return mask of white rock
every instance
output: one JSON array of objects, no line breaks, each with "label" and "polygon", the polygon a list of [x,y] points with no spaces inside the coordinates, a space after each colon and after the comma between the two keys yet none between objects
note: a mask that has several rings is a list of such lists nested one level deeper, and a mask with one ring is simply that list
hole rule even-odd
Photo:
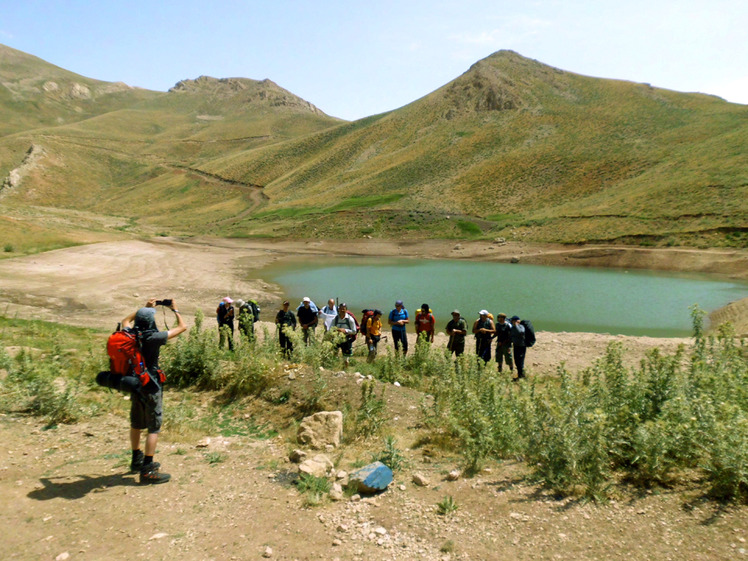
[{"label": "white rock", "polygon": [[413,474],[412,479],[413,483],[419,486],[424,487],[429,486],[430,482],[428,478],[427,477],[420,473],[417,473]]},{"label": "white rock", "polygon": [[312,458],[303,461],[299,466],[299,473],[305,473],[317,477],[326,477],[330,470],[333,469],[334,465],[327,456],[320,454]]},{"label": "white rock", "polygon": [[297,435],[298,442],[314,449],[325,449],[326,445],[330,445],[334,447],[338,446],[342,437],[343,427],[343,414],[339,411],[326,411],[317,413],[303,419],[299,427]]}]

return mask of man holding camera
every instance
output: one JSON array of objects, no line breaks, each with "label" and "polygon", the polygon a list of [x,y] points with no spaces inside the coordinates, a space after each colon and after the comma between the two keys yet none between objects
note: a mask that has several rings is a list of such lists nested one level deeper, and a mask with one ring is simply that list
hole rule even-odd
[{"label": "man holding camera", "polygon": [[[162,387],[165,377],[158,364],[161,345],[187,330],[185,323],[173,300],[163,300],[149,299],[146,305],[122,320],[122,328],[132,328],[137,334],[149,379],[139,392],[132,392],[130,419],[130,439],[132,451],[131,471],[140,471],[140,484],[156,484],[168,482],[171,475],[159,472],[160,464],[153,461],[156,449],[162,421],[163,391]],[[155,318],[157,304],[168,307],[175,313],[177,325],[167,331],[159,331],[156,325]],[[145,452],[140,451],[141,430],[148,430],[145,442]]]}]

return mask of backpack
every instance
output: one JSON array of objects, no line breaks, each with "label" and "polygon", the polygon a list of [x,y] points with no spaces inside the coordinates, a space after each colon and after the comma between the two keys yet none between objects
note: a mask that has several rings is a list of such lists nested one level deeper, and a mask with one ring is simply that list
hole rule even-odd
[{"label": "backpack", "polygon": [[351,317],[354,321],[355,325],[355,333],[351,335],[348,336],[351,341],[355,341],[361,328],[360,324],[356,318],[352,313],[348,312],[347,311],[347,315]]},{"label": "backpack", "polygon": [[107,351],[110,362],[110,370],[101,372],[96,377],[97,384],[121,391],[132,392],[147,384],[151,379],[141,353],[137,333],[129,328],[113,332],[107,342]]},{"label": "backpack", "polygon": [[253,323],[259,321],[259,316],[261,309],[255,300],[248,300],[241,308],[241,310],[252,315],[252,319]]},{"label": "backpack", "polygon": [[534,328],[530,320],[521,320],[520,324],[524,326],[525,330],[525,347],[531,347],[535,344],[536,340],[536,336]]},{"label": "backpack", "polygon": [[249,300],[246,304],[250,307],[253,318],[253,322],[257,322],[259,320],[259,316],[261,311],[261,309],[258,304],[255,300]]},{"label": "backpack", "polygon": [[362,335],[366,335],[367,325],[369,319],[373,318],[374,314],[374,310],[364,309],[362,312],[362,319],[359,330]]}]

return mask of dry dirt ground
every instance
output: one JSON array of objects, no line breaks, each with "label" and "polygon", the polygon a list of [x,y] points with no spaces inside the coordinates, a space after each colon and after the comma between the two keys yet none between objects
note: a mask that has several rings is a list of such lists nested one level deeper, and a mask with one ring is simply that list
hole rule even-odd
[{"label": "dry dirt ground", "polygon": [[[0,550],[3,559],[181,559],[185,560],[316,559],[668,559],[707,560],[748,558],[748,507],[719,505],[704,498],[697,484],[639,494],[625,493],[605,507],[558,499],[522,479],[527,467],[517,461],[493,465],[475,477],[448,482],[445,474],[460,466],[457,457],[429,453],[416,445],[419,396],[407,388],[387,387],[390,427],[410,463],[385,493],[377,497],[326,503],[311,509],[289,481],[296,468],[286,459],[292,443],[288,431],[271,439],[213,434],[207,448],[185,436],[163,434],[158,458],[175,479],[163,486],[143,487],[127,472],[126,403],[123,399],[110,414],[45,431],[37,418],[0,416],[0,523],[4,529]],[[340,254],[421,256],[507,260],[517,257],[523,262],[637,266],[707,271],[745,279],[748,274],[748,253],[679,251],[661,253],[613,248],[563,248],[434,242],[284,242],[164,239],[103,243],[0,261],[0,309],[4,315],[108,328],[152,296],[173,296],[189,319],[199,307],[208,313],[225,293],[253,296],[266,305],[278,302],[278,288],[259,280],[248,280],[248,269],[290,255]],[[591,334],[543,333],[527,357],[531,376],[552,375],[561,360],[573,371],[600,358],[610,340],[621,340],[632,362],[654,345],[669,352],[689,340],[619,337]],[[381,449],[381,442],[349,444],[330,455],[348,472],[353,463]],[[357,391],[355,369],[330,375],[341,391]],[[450,516],[437,515],[436,504],[450,494],[460,508]],[[411,483],[414,472],[425,474],[432,482],[425,488]],[[175,407],[182,394],[167,392],[165,408]],[[246,405],[253,415],[261,415],[262,404]],[[740,322],[746,319],[740,309],[732,315]]]}]

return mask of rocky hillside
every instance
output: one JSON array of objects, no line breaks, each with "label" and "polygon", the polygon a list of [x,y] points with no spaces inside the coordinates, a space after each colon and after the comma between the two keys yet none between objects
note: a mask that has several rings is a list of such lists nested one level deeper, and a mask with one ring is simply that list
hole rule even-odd
[{"label": "rocky hillside", "polygon": [[218,79],[206,76],[201,76],[194,80],[182,80],[169,90],[169,93],[180,93],[224,99],[234,98],[237,103],[261,105],[277,108],[299,109],[303,111],[308,111],[316,115],[325,115],[322,111],[307,101],[287,91],[268,79],[259,81],[243,78],[230,78]]}]

